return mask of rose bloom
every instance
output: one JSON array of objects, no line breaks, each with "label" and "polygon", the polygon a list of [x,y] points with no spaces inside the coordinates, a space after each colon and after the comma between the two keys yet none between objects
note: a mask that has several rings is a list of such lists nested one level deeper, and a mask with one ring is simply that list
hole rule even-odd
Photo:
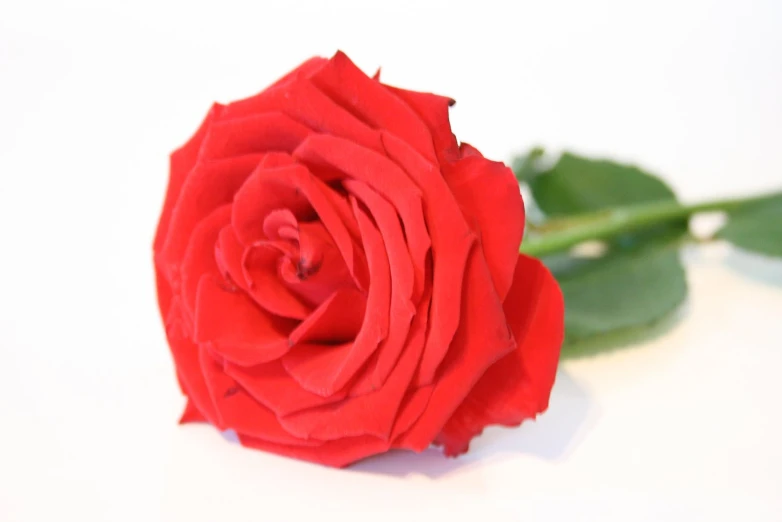
[{"label": "rose bloom", "polygon": [[558,285],[540,261],[518,254],[524,227],[524,206],[514,174],[504,164],[486,159],[474,147],[456,141],[449,124],[450,98],[393,88],[365,75],[341,52],[330,59],[312,58],[259,94],[227,105],[215,104],[191,139],[171,155],[169,183],[153,246],[159,305],[182,393],[188,398],[181,422],[208,422],[220,430],[233,430],[243,446],[338,467],[394,448],[422,451],[434,443],[450,456],[467,451],[470,440],[490,424],[517,425],[547,409],[563,336],[563,301]]}]

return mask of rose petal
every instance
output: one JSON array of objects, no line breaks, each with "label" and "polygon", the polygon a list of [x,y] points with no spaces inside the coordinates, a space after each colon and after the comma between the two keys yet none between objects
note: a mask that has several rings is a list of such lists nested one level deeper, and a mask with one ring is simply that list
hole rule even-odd
[{"label": "rose petal", "polygon": [[[447,185],[437,169],[407,144],[390,134],[383,134],[384,147],[389,158],[357,145],[332,136],[310,135],[294,153],[294,157],[314,168],[323,164],[341,170],[345,175],[365,182],[388,199],[396,208],[403,222],[415,264],[424,263],[429,245],[422,237],[427,225],[432,241],[434,292],[432,303],[432,325],[419,372],[419,386],[431,383],[437,368],[445,356],[459,322],[461,287],[456,283],[461,281],[467,255],[475,239]],[[421,220],[418,206],[421,190],[426,196],[426,223]]]},{"label": "rose petal", "polygon": [[336,291],[293,330],[289,337],[289,342],[294,345],[301,343],[316,344],[331,343],[345,343],[355,338],[360,330],[363,321],[367,303],[365,295],[356,289],[344,288]]},{"label": "rose petal", "polygon": [[483,156],[478,149],[463,141],[459,146],[460,158],[465,158],[475,156],[483,158]]},{"label": "rose petal", "polygon": [[171,286],[162,272],[159,268],[155,267],[155,273],[156,293],[160,315],[164,321],[168,314],[173,296],[173,292]]},{"label": "rose petal", "polygon": [[192,318],[195,311],[196,296],[201,277],[207,274],[218,276],[219,270],[215,257],[215,246],[221,229],[230,222],[231,210],[231,205],[225,205],[216,209],[196,226],[190,238],[181,266],[182,295],[184,308],[188,318]]},{"label": "rose petal", "polygon": [[278,268],[283,256],[281,252],[270,243],[263,242],[247,248],[244,254],[242,264],[245,281],[248,288],[247,292],[255,302],[269,312],[283,317],[302,320],[311,313],[310,307],[293,295],[280,278]]},{"label": "rose petal", "polygon": [[188,335],[181,318],[182,313],[179,298],[174,297],[165,324],[167,337],[180,382],[188,397],[207,420],[212,424],[218,423],[218,417],[210,396],[201,370],[199,356],[199,348]]},{"label": "rose petal", "polygon": [[250,245],[265,238],[263,229],[265,220],[271,212],[280,209],[287,209],[298,219],[306,220],[314,218],[316,214],[310,202],[293,181],[287,178],[298,172],[302,167],[293,165],[271,168],[259,165],[246,180],[234,197],[232,223],[237,236],[243,244]]},{"label": "rose petal", "polygon": [[341,402],[301,411],[280,419],[281,424],[290,432],[302,438],[315,438],[323,440],[330,440],[367,434],[372,435],[385,440],[389,439],[401,402],[404,397],[419,362],[424,345],[427,321],[426,314],[429,304],[428,294],[421,302],[410,331],[410,337],[398,362],[391,372],[383,386],[372,392],[362,396],[349,398]]},{"label": "rose petal", "polygon": [[564,330],[564,305],[561,292],[556,281],[548,270],[539,260],[521,255],[518,259],[514,281],[504,305],[507,321],[518,344],[517,348],[490,367],[445,425],[438,437],[438,442],[443,444],[446,455],[456,455],[467,451],[471,439],[482,432],[486,426],[494,424],[516,426],[526,419],[534,417],[547,409],[549,396],[554,382]]},{"label": "rose petal", "polygon": [[[503,305],[507,322],[520,347],[524,366],[527,377],[524,382],[529,388],[530,405],[541,412],[546,409],[554,379],[562,342],[564,338],[564,304],[562,292],[552,274],[540,260],[521,254],[518,260],[512,288]],[[529,298],[536,295],[539,297],[539,302]]]},{"label": "rose petal", "polygon": [[249,154],[271,151],[292,152],[311,131],[308,127],[279,112],[270,112],[214,122],[209,129],[198,154],[201,160],[212,160]]},{"label": "rose petal", "polygon": [[226,285],[232,285],[247,291],[247,286],[244,275],[243,263],[243,259],[245,247],[238,239],[232,227],[230,225],[221,229],[215,247],[215,260],[219,270],[223,277],[226,281]]},{"label": "rose petal", "polygon": [[286,370],[304,389],[323,396],[331,395],[345,386],[361,367],[373,354],[388,332],[390,297],[391,292],[390,271],[382,238],[371,222],[369,217],[354,200],[354,211],[363,236],[370,274],[366,311],[363,324],[354,341],[343,345],[328,347],[305,345],[297,346],[282,358],[282,362]]},{"label": "rose petal", "polygon": [[319,344],[299,343],[280,359],[285,369],[303,389],[324,397],[330,396],[340,390],[339,384],[344,385],[373,353],[379,343],[374,337],[380,335],[374,331],[374,335],[358,335],[355,341],[326,346]]},{"label": "rose petal", "polygon": [[281,112],[317,132],[340,136],[369,148],[381,150],[378,133],[341,107],[316,87],[307,79],[300,77],[272,87],[252,97],[231,103],[224,108],[222,118],[226,119],[240,117],[258,113]]},{"label": "rose petal", "polygon": [[208,422],[206,419],[192,400],[188,399],[185,408],[181,417],[180,416],[179,424],[196,423]]},{"label": "rose petal", "polygon": [[321,57],[312,57],[293,70],[288,73],[275,82],[272,86],[276,86],[295,81],[301,78],[306,78],[329,61],[325,58]]},{"label": "rose petal", "polygon": [[449,108],[456,103],[454,99],[434,94],[411,91],[383,85],[398,97],[403,100],[411,107],[427,126],[432,136],[434,147],[439,163],[443,165],[456,160],[460,157],[459,147],[456,138],[452,132],[449,117]]},{"label": "rose petal", "polygon": [[253,155],[233,158],[197,165],[182,187],[182,192],[171,217],[171,223],[167,238],[157,255],[158,264],[163,268],[170,279],[176,278],[178,266],[182,259],[193,231],[200,221],[215,209],[232,201],[236,192],[261,160],[263,155]]},{"label": "rose petal", "polygon": [[439,368],[432,395],[425,411],[410,430],[396,441],[398,446],[420,451],[428,447],[441,431],[443,426],[487,369],[499,359],[517,347],[508,328],[502,306],[490,281],[491,276],[479,248],[471,250],[465,273],[464,292],[460,300],[463,311],[460,324],[446,357]]},{"label": "rose petal", "polygon": [[279,360],[268,363],[249,367],[242,367],[228,363],[225,367],[226,373],[232,377],[254,398],[273,412],[278,416],[287,415],[300,410],[323,405],[342,400],[345,395],[344,391],[325,397],[304,390],[285,370]]},{"label": "rose petal", "polygon": [[446,170],[449,187],[457,200],[467,221],[478,236],[491,273],[495,288],[501,300],[505,298],[513,280],[513,275],[524,228],[524,206],[517,181],[512,171],[502,163],[490,161],[476,155],[470,155],[456,162]]},{"label": "rose petal", "polygon": [[262,160],[260,163],[260,167],[266,169],[274,169],[296,165],[296,162],[291,154],[280,152],[269,152],[264,155]]},{"label": "rose petal", "polygon": [[221,419],[220,430],[231,429],[241,434],[260,439],[273,443],[306,446],[321,446],[321,441],[304,439],[293,436],[282,427],[273,412],[255,400],[230,377],[223,371],[222,364],[216,360],[203,348],[200,356],[202,369],[210,394]]},{"label": "rose petal", "polygon": [[212,122],[221,114],[224,107],[216,102],[211,108],[195,133],[183,146],[173,152],[170,157],[170,173],[167,190],[154,240],[154,251],[158,252],[165,240],[168,233],[169,221],[174,207],[179,197],[182,186],[196,162],[201,144]]},{"label": "rose petal", "polygon": [[[378,352],[378,358],[373,373],[371,381],[374,387],[385,386],[386,382],[397,364],[406,344],[410,342],[408,334],[412,328],[410,324],[416,312],[410,308],[409,302],[396,297],[392,288],[390,311],[390,324],[389,333]],[[427,309],[420,312],[426,315]]]},{"label": "rose petal", "polygon": [[347,385],[347,397],[360,397],[375,392],[378,388],[374,383],[374,369],[377,365],[378,358],[384,342],[388,341],[386,339],[380,343],[378,348],[367,361],[356,373],[354,377]]},{"label": "rose petal", "polygon": [[287,287],[305,302],[312,306],[317,306],[336,291],[342,288],[356,288],[345,262],[326,229],[318,222],[300,223],[298,238],[299,249],[297,261],[290,257],[286,258],[281,267],[280,274]]},{"label": "rose petal", "polygon": [[[416,278],[409,251],[405,243],[399,220],[391,205],[363,182],[347,179],[344,183],[346,188],[364,202],[369,209],[377,224],[385,244],[390,265],[392,289],[391,294],[390,323],[389,336],[381,346],[372,380],[373,387],[381,387],[393,369],[404,347],[410,328],[410,323],[416,309],[411,301],[414,283]],[[419,275],[420,285],[424,285],[425,267],[421,266]]]},{"label": "rose petal", "polygon": [[307,213],[306,209],[313,209],[331,236],[334,243],[341,253],[346,265],[360,289],[366,286],[366,278],[363,267],[367,264],[360,250],[355,249],[350,231],[342,217],[347,210],[337,211],[338,205],[346,205],[345,200],[338,204],[339,198],[327,195],[332,190],[320,180],[309,173],[306,168],[300,165],[292,165],[273,169],[259,168],[253,173],[235,197],[232,218],[232,223],[239,239],[247,246],[263,238],[263,223],[267,215],[275,209],[289,208],[300,221],[305,221],[312,216]]},{"label": "rose petal", "polygon": [[[391,439],[395,441],[403,434],[409,430],[425,411],[434,389],[434,384],[411,390],[403,401],[398,413],[392,432]],[[395,442],[394,447],[400,447]]]},{"label": "rose petal", "polygon": [[436,371],[446,355],[460,321],[462,301],[462,287],[467,259],[476,239],[474,232],[469,228],[453,196],[437,168],[427,161],[408,145],[392,135],[383,133],[383,142],[389,157],[404,170],[425,194],[427,222],[432,243],[433,273],[433,293],[430,313],[431,323],[429,334],[419,370],[417,385],[422,386],[433,382]]},{"label": "rose petal", "polygon": [[[319,135],[310,135],[294,153],[295,158],[308,166],[315,172],[324,167],[337,170],[343,173],[343,177],[356,179],[364,182],[392,203],[402,221],[407,243],[414,266],[418,272],[424,264],[431,245],[424,216],[422,199],[420,190],[398,166],[382,155],[353,143],[333,136]],[[414,290],[420,292],[420,287]]]},{"label": "rose petal", "polygon": [[295,216],[288,208],[280,208],[269,212],[263,222],[263,233],[269,240],[285,239],[299,241],[299,233],[298,229],[299,225]]},{"label": "rose petal", "polygon": [[404,140],[430,160],[436,160],[432,144],[432,138],[426,126],[412,109],[389,90],[363,73],[344,53],[338,51],[332,59],[311,76],[311,82],[350,113],[356,116],[373,128],[386,130]]},{"label": "rose petal", "polygon": [[[396,286],[408,304],[414,297],[414,285],[420,281],[421,291],[424,284],[425,269],[423,265],[414,267],[411,259],[410,252],[406,244],[399,217],[389,202],[363,182],[354,180],[344,180],[343,185],[347,191],[354,195],[365,204],[376,223],[386,246],[392,277],[392,286]],[[414,311],[414,306],[410,303],[410,309]]]},{"label": "rose petal", "polygon": [[208,344],[219,354],[226,359],[239,365],[251,365],[271,361],[285,354],[289,349],[287,336],[296,323],[266,313],[256,305],[244,293],[225,289],[211,276],[202,276],[199,286],[196,303],[195,332],[194,337],[199,344]]}]

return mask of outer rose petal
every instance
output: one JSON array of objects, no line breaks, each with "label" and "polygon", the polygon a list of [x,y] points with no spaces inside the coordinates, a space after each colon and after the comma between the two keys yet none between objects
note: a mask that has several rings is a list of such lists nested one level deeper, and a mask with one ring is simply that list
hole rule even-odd
[{"label": "outer rose petal", "polygon": [[209,422],[198,409],[198,408],[192,400],[188,399],[184,410],[179,422],[180,424],[200,422]]},{"label": "outer rose petal", "polygon": [[202,347],[200,355],[201,367],[211,398],[221,422],[219,428],[223,430],[232,429],[238,433],[276,443],[293,445],[314,446],[321,445],[322,441],[312,440],[307,440],[293,436],[282,427],[273,412],[254,399],[229,376],[224,372],[222,362],[217,360]]},{"label": "outer rose petal", "polygon": [[268,112],[281,112],[302,123],[314,131],[343,137],[351,141],[381,151],[379,137],[376,132],[331,99],[308,80],[303,78],[298,78],[270,88],[252,97],[234,102],[226,106],[222,118],[233,118]]},{"label": "outer rose petal", "polygon": [[317,57],[312,57],[282,77],[273,84],[272,87],[287,83],[292,82],[302,77],[306,77],[308,76],[328,62],[327,58]]},{"label": "outer rose petal", "polygon": [[165,319],[168,315],[173,297],[173,292],[169,283],[160,270],[156,266],[155,271],[155,277],[158,305],[161,317]]},{"label": "outer rose petal", "polygon": [[211,123],[222,113],[223,106],[219,104],[214,104],[198,129],[185,145],[174,151],[170,157],[170,175],[165,198],[154,241],[154,250],[156,251],[160,248],[167,235],[171,213],[179,197],[183,183],[196,162],[201,144]]},{"label": "outer rose petal", "polygon": [[456,138],[452,132],[449,120],[449,108],[455,104],[455,100],[439,95],[405,90],[385,85],[385,87],[407,103],[425,123],[430,131],[438,161],[443,165],[456,160],[460,157],[459,149]]},{"label": "outer rose petal", "polygon": [[313,83],[341,106],[374,128],[382,129],[392,133],[405,141],[430,160],[435,161],[435,156],[432,144],[432,138],[425,124],[412,109],[392,92],[366,75],[342,52],[338,53],[310,78]]},{"label": "outer rose petal", "polygon": [[182,313],[179,299],[174,297],[166,321],[166,332],[169,344],[181,385],[189,399],[209,422],[214,425],[219,425],[219,418],[210,397],[204,377],[201,371],[198,346],[188,336],[184,328],[181,317]]},{"label": "outer rose petal", "polygon": [[[511,285],[524,229],[525,211],[517,180],[510,169],[502,163],[488,160],[478,155],[470,155],[464,157],[447,169],[448,175],[446,179],[463,212],[468,223],[480,238],[480,242],[490,269],[495,288],[501,300],[505,298]],[[472,149],[462,144],[464,150]]]},{"label": "outer rose petal", "polygon": [[[156,231],[152,250],[157,254],[162,248],[168,234],[172,213],[186,179],[196,162],[201,144],[211,123],[222,112],[222,105],[214,104],[197,130],[187,143],[172,153],[170,157],[170,174],[166,193]],[[168,314],[172,297],[172,290],[170,282],[160,269],[156,267],[156,286],[160,313],[164,321]]]},{"label": "outer rose petal", "polygon": [[436,441],[443,444],[446,455],[457,455],[467,451],[471,439],[482,432],[485,427],[492,424],[515,426],[545,410],[554,381],[560,349],[563,339],[564,317],[564,305],[562,295],[558,285],[549,271],[539,260],[519,255],[514,280],[504,305],[506,317],[518,344],[517,348],[490,367],[446,424]]},{"label": "outer rose petal", "polygon": [[247,154],[271,151],[292,152],[310,131],[307,127],[284,114],[277,112],[269,112],[215,122],[210,128],[201,146],[199,157],[203,160],[236,157]]}]

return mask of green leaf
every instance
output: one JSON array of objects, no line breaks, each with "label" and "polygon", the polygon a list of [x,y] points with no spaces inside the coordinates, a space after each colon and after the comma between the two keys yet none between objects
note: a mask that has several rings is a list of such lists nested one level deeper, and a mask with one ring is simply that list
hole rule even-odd
[{"label": "green leaf", "polygon": [[633,166],[619,164],[611,161],[587,159],[570,153],[564,153],[559,160],[551,169],[529,180],[530,187],[538,206],[550,217],[561,217],[597,211],[620,206],[664,200],[676,199],[673,191],[660,179]]},{"label": "green leaf", "polygon": [[538,165],[539,161],[543,156],[545,151],[540,147],[534,147],[525,155],[516,157],[512,162],[512,169],[516,177],[519,182],[527,182],[541,173],[541,171]]},{"label": "green leaf", "polygon": [[[680,261],[676,247],[687,231],[687,219],[620,236],[611,242],[605,255],[596,259],[586,259],[573,255],[562,255],[544,260],[560,283],[564,295],[566,335],[563,355],[567,357],[592,353],[628,344],[657,333],[666,326],[686,297],[687,288],[684,268]],[[528,181],[532,193],[539,208],[550,218],[557,218],[559,223],[568,223],[564,219],[583,220],[583,215],[617,207],[677,199],[672,190],[662,180],[634,166],[621,164],[606,160],[589,159],[565,152],[553,167]]]},{"label": "green leaf", "polygon": [[[589,159],[565,152],[552,168],[528,182],[537,206],[541,210],[548,216],[554,218],[572,217],[587,213],[610,209],[615,207],[677,199],[671,188],[660,179],[632,165],[626,165],[603,159]],[[657,226],[646,230],[620,236],[614,240],[613,244],[622,247],[633,247],[676,229],[685,234],[687,227],[687,219],[676,222]]]},{"label": "green leaf", "polygon": [[555,260],[544,260],[554,273],[562,289],[565,302],[565,344],[563,348],[563,356],[583,355],[631,343],[658,331],[661,324],[674,313],[685,299],[687,291],[685,272],[676,249],[675,234],[633,250],[616,249],[602,258],[561,264],[558,269]]},{"label": "green leaf", "polygon": [[728,223],[719,231],[717,237],[727,240],[739,247],[763,255],[777,257],[782,257],[782,197],[776,197],[748,207],[744,207],[730,215]]}]

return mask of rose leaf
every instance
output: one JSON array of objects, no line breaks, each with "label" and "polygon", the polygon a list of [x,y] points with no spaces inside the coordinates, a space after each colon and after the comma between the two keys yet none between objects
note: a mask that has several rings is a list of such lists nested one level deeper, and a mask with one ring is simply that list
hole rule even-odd
[{"label": "rose leaf", "polygon": [[782,197],[778,197],[747,207],[743,207],[730,215],[727,224],[718,232],[717,237],[728,241],[740,248],[762,255],[774,257],[782,257]]}]

